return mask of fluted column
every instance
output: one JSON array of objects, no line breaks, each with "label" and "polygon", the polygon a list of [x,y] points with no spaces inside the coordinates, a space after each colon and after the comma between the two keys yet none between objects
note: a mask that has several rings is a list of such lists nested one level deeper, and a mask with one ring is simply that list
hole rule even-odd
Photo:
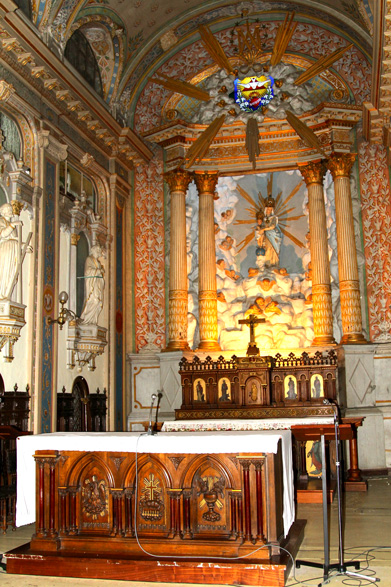
[{"label": "fluted column", "polygon": [[189,349],[187,340],[188,308],[187,265],[186,234],[186,192],[192,177],[191,173],[181,170],[165,173],[164,178],[170,187],[171,197],[170,242],[169,300],[169,313],[168,336],[169,340],[166,351]]},{"label": "fluted column", "polygon": [[333,335],[333,322],[329,259],[328,254],[328,240],[323,189],[323,180],[326,170],[326,165],[320,161],[299,167],[306,183],[308,190],[310,241],[310,245],[312,272],[312,290],[314,333],[313,345],[322,345],[335,343]]},{"label": "fluted column", "polygon": [[343,331],[342,344],[360,344],[367,342],[362,333],[362,320],[360,298],[359,281],[352,206],[350,186],[350,172],[355,160],[355,154],[332,153],[328,162],[328,167],[332,174],[334,181],[336,216],[338,263],[342,326]]},{"label": "fluted column", "polygon": [[214,196],[218,178],[217,172],[195,172],[195,180],[199,195],[199,313],[199,323],[200,339],[199,350],[221,350],[218,341],[217,308],[216,273],[215,233],[214,228]]}]

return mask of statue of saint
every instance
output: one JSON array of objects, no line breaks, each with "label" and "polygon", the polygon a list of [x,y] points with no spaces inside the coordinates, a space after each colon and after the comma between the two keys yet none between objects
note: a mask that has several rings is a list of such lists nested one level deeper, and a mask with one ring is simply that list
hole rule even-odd
[{"label": "statue of saint", "polygon": [[13,215],[13,209],[11,204],[7,203],[0,206],[0,299],[10,299],[12,292],[10,288],[14,282],[15,276],[18,269],[18,240],[16,226],[22,224],[22,220],[15,220],[11,222]]},{"label": "statue of saint", "polygon": [[278,217],[274,214],[275,202],[273,197],[269,196],[265,203],[264,214],[261,210],[256,213],[257,225],[255,230],[257,243],[258,245],[256,253],[259,261],[262,261],[262,265],[267,267],[274,266],[278,266],[282,239],[282,233],[280,228],[278,225]]},{"label": "statue of saint", "polygon": [[104,256],[100,245],[96,245],[91,248],[90,254],[87,258],[85,264],[85,273],[84,277],[85,281],[85,298],[83,307],[80,318],[83,324],[97,324],[98,317],[103,308],[104,292],[105,283],[104,278],[104,269],[98,258]]}]

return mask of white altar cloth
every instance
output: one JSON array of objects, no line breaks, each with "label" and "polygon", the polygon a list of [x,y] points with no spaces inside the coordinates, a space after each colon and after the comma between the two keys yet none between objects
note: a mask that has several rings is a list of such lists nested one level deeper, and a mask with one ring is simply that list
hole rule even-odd
[{"label": "white altar cloth", "polygon": [[192,420],[187,420],[165,421],[162,427],[162,432],[221,431],[245,431],[268,430],[290,430],[293,425],[321,425],[334,423],[334,417],[322,416],[320,417],[292,418],[243,419],[234,419],[230,420],[216,419]]},{"label": "white altar cloth", "polygon": [[35,519],[36,486],[35,479],[35,463],[33,456],[37,450],[89,451],[94,452],[104,451],[177,454],[182,453],[204,454],[221,453],[277,453],[278,441],[282,441],[284,501],[283,515],[285,536],[294,520],[294,499],[291,432],[287,430],[265,430],[261,431],[238,431],[234,433],[221,431],[217,434],[213,432],[163,432],[156,435],[135,432],[125,433],[96,432],[92,433],[54,433],[17,437],[17,496],[16,525],[20,526],[33,523]]}]

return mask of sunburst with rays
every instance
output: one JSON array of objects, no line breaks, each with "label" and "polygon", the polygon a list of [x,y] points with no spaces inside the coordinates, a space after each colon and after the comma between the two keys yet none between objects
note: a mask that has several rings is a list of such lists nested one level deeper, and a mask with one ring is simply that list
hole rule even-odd
[{"label": "sunburst with rays", "polygon": [[[259,210],[264,211],[267,198],[273,193],[273,173],[271,173],[267,185],[267,193],[265,197],[260,190],[258,193],[257,201],[245,190],[241,186],[237,185],[236,189],[245,200],[252,206],[244,209],[249,213],[250,218],[240,220],[240,219],[235,220],[234,225],[247,225],[251,226],[250,233],[237,244],[237,252],[240,253],[255,237],[256,215]],[[285,236],[301,248],[305,247],[304,242],[295,237],[287,228],[292,223],[304,217],[304,214],[296,215],[290,215],[296,207],[288,207],[288,204],[298,191],[303,184],[301,180],[284,199],[282,190],[278,193],[275,199],[275,205],[274,212],[278,219],[278,224],[284,236]]]}]

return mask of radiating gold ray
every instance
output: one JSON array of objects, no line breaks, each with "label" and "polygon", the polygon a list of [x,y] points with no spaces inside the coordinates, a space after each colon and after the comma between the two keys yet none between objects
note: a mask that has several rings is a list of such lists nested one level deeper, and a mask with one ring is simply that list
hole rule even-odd
[{"label": "radiating gold ray", "polygon": [[164,79],[160,79],[156,77],[152,77],[151,81],[168,89],[174,92],[193,98],[206,102],[210,100],[209,93],[197,87],[190,83],[179,80],[174,79],[169,77],[162,73],[157,74]]},{"label": "radiating gold ray", "polygon": [[265,207],[266,198],[262,196],[261,190],[260,192],[259,190],[258,197],[258,208]]},{"label": "radiating gold ray", "polygon": [[218,41],[210,30],[206,25],[200,25],[198,28],[203,42],[208,52],[215,62],[230,75],[234,75],[233,69],[223,49]]},{"label": "radiating gold ray", "polygon": [[289,200],[293,198],[296,193],[297,193],[301,186],[304,182],[304,180],[302,180],[293,188],[291,192],[287,197],[284,202],[285,205]]},{"label": "radiating gold ray", "polygon": [[237,253],[240,253],[248,244],[253,238],[254,236],[254,232],[252,232],[248,235],[238,244]]},{"label": "radiating gold ray", "polygon": [[299,240],[288,231],[285,229],[281,228],[282,233],[286,236],[296,244],[301,247],[304,248],[305,246],[303,242]]},{"label": "radiating gold ray", "polygon": [[285,52],[295,30],[298,22],[292,22],[295,15],[294,12],[286,15],[284,22],[279,27],[276,36],[272,54],[271,59],[271,65],[274,66],[278,64],[281,60]]},{"label": "radiating gold ray", "polygon": [[250,219],[248,220],[235,220],[233,224],[236,225],[253,224],[254,224],[254,219]]},{"label": "radiating gold ray", "polygon": [[285,218],[280,221],[279,219],[279,223],[282,223],[290,221],[295,221],[300,219],[301,218],[305,217],[305,214],[300,214],[302,215],[295,216],[291,216],[285,219]]},{"label": "radiating gold ray", "polygon": [[249,212],[249,213],[254,215],[255,218],[256,210],[253,208],[245,208],[245,211]]},{"label": "radiating gold ray", "polygon": [[322,154],[322,156],[326,158],[326,156],[322,149],[317,136],[310,128],[290,111],[286,111],[286,117],[288,122],[292,127],[308,146],[316,150]]},{"label": "radiating gold ray", "polygon": [[288,215],[291,211],[295,209],[295,207],[292,207],[288,209],[285,206],[285,202],[284,204],[281,208],[281,209],[278,214],[276,213],[277,216],[280,217]]},{"label": "radiating gold ray", "polygon": [[282,191],[280,191],[277,196],[276,198],[275,209],[277,212],[282,195]]},{"label": "radiating gold ray", "polygon": [[296,79],[294,83],[296,85],[300,85],[308,81],[314,77],[318,75],[327,69],[345,53],[349,49],[354,45],[351,42],[350,44],[342,48],[336,50],[328,56],[324,56],[319,59]]},{"label": "radiating gold ray", "polygon": [[273,192],[273,180],[274,176],[273,172],[269,174],[271,175],[270,176],[267,181],[267,196],[272,194]]},{"label": "radiating gold ray", "polygon": [[256,209],[257,207],[256,203],[253,199],[241,186],[237,185],[237,187],[236,188],[240,195],[251,205]]},{"label": "radiating gold ray", "polygon": [[208,150],[215,137],[223,124],[225,119],[225,115],[223,115],[216,119],[207,127],[190,148],[187,153],[187,157],[189,160],[185,167],[188,168],[192,165],[197,158],[200,162]]}]

